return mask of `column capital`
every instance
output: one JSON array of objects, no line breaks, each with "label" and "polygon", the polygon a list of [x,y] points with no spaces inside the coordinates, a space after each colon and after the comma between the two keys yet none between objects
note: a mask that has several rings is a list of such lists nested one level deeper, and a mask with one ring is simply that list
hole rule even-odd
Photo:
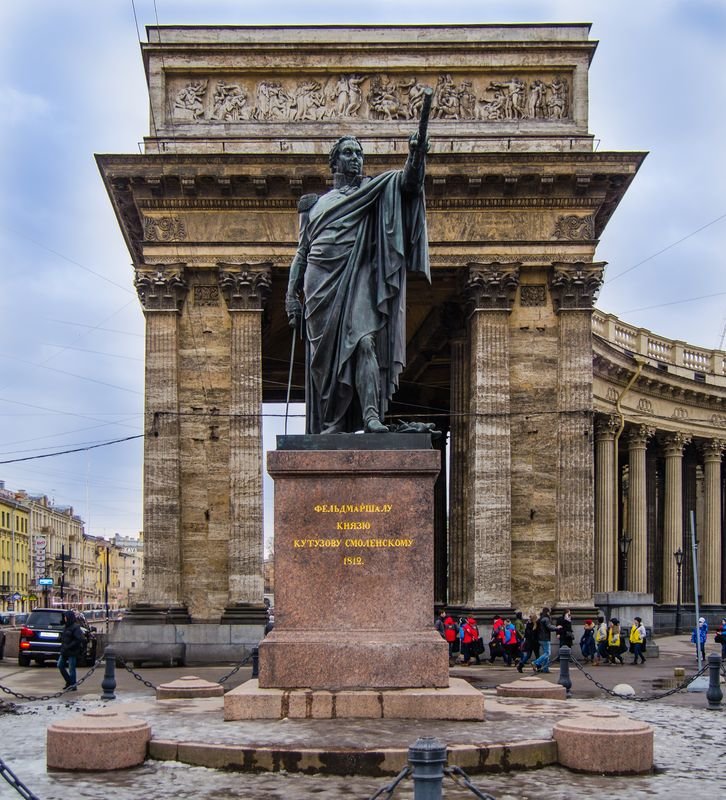
[{"label": "column capital", "polygon": [[643,424],[630,427],[627,436],[627,440],[630,448],[645,448],[649,439],[655,435],[656,429],[653,427]]},{"label": "column capital", "polygon": [[244,263],[239,264],[219,262],[219,286],[225,298],[229,311],[252,310],[259,310],[263,309],[271,293],[271,263],[254,264]]},{"label": "column capital", "polygon": [[554,263],[550,287],[556,312],[571,310],[584,310],[591,311],[603,280],[605,262],[577,262],[575,263]]},{"label": "column capital", "polygon": [[145,311],[180,311],[188,290],[188,285],[183,277],[184,263],[155,264],[153,267],[139,268],[135,270],[134,284],[141,303]]},{"label": "column capital", "polygon": [[683,453],[683,449],[692,441],[689,435],[678,432],[672,432],[663,434],[661,441],[666,457],[681,457]]},{"label": "column capital", "polygon": [[705,461],[716,461],[720,462],[722,457],[723,452],[726,447],[726,441],[721,439],[712,439],[704,442],[700,445],[699,449]]},{"label": "column capital", "polygon": [[491,311],[503,311],[510,312],[514,302],[515,293],[519,283],[520,262],[505,263],[497,262],[480,263],[471,261],[467,266],[466,281],[462,289],[468,316],[478,310]]},{"label": "column capital", "polygon": [[616,415],[605,414],[596,416],[595,423],[595,435],[596,439],[601,441],[614,440],[615,435],[620,425],[620,418]]}]

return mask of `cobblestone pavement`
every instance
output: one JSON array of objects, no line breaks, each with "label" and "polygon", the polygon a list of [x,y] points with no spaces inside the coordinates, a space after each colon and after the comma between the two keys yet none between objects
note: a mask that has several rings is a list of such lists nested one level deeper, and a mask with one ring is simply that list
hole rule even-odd
[{"label": "cobblestone pavement", "polygon": [[[514,669],[488,666],[452,669],[483,689],[487,697],[487,722],[474,724],[390,721],[267,723],[249,731],[260,743],[292,741],[301,734],[317,745],[350,737],[363,745],[373,741],[409,745],[420,735],[437,735],[444,741],[494,741],[548,735],[556,718],[589,709],[604,705],[654,725],[656,771],[651,775],[614,777],[578,774],[556,767],[507,774],[473,776],[473,783],[501,800],[509,798],[578,798],[589,793],[601,798],[670,798],[705,793],[717,797],[726,795],[726,706],[723,711],[708,711],[703,693],[682,693],[644,704],[609,698],[573,669],[573,701],[534,703],[515,700],[495,701],[492,687],[519,677]],[[247,774],[222,772],[170,762],[147,761],[142,767],[111,773],[47,773],[45,767],[45,728],[54,721],[102,705],[99,698],[102,670],[98,670],[73,698],[35,703],[18,703],[17,713],[0,713],[0,757],[41,800],[114,796],[123,800],[155,798],[159,800],[239,798],[301,798],[368,798],[390,780],[385,778],[344,778],[287,774]],[[126,672],[118,672],[118,697],[130,711],[150,720],[155,735],[211,741],[240,741],[237,723],[220,722],[219,700],[199,700],[189,703],[155,704],[152,693]],[[685,666],[688,676],[695,671],[695,658],[685,637],[660,640],[661,658],[649,660],[646,667],[601,667],[590,671],[604,684],[630,683],[642,697],[667,689],[675,666]],[[49,667],[21,669],[7,659],[0,663],[0,684],[28,694],[49,693],[60,686],[57,671]],[[145,669],[141,672],[156,685],[190,673],[213,680],[228,671],[228,666],[173,669]],[[447,778],[444,797],[453,800],[474,796]],[[393,796],[405,800],[412,797],[412,784],[406,780]],[[0,778],[0,799],[20,796]],[[229,683],[235,685],[250,677],[245,667]],[[548,677],[556,682],[556,672]]]}]

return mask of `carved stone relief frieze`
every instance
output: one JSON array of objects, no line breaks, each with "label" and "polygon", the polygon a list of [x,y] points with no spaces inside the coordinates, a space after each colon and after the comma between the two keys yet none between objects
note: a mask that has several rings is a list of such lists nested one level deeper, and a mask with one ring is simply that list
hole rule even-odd
[{"label": "carved stone relief frieze", "polygon": [[196,307],[215,307],[219,305],[219,287],[212,285],[200,285],[193,288],[193,305]]},{"label": "carved stone relief frieze", "polygon": [[558,217],[552,235],[555,239],[576,241],[581,240],[590,240],[595,238],[595,223],[594,216],[590,215],[586,216],[570,215]]},{"label": "carved stone relief frieze", "polygon": [[529,307],[544,306],[546,303],[546,286],[543,284],[529,284],[520,286],[520,305],[524,307]]},{"label": "carved stone relief frieze", "polygon": [[143,217],[144,233],[144,240],[148,242],[162,242],[183,241],[187,236],[186,227],[183,221],[177,217],[169,216],[163,217]]},{"label": "carved stone relief frieze", "polygon": [[168,105],[174,122],[288,122],[357,119],[382,120],[411,120],[419,117],[426,85],[434,89],[431,118],[435,120],[473,120],[487,122],[528,120],[559,121],[571,119],[570,81],[563,75],[551,74],[532,79],[509,74],[454,75],[450,73],[422,76],[347,73],[335,75],[314,74],[295,78],[271,76],[258,82],[231,75],[215,82],[207,78],[188,78],[170,82]]},{"label": "carved stone relief frieze", "polygon": [[637,407],[639,412],[646,414],[654,414],[652,402],[649,399],[645,398],[640,398]]}]

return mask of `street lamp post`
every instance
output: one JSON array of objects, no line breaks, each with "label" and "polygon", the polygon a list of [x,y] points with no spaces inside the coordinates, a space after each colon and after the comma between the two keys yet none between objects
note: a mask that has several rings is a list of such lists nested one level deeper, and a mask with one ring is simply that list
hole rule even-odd
[{"label": "street lamp post", "polygon": [[681,573],[684,556],[682,549],[680,547],[672,554],[676,562],[677,572],[677,597],[675,621],[675,635],[680,635],[681,631]]},{"label": "street lamp post", "polygon": [[623,587],[623,591],[627,591],[627,560],[629,549],[632,539],[626,535],[623,535],[619,540],[619,548],[622,561],[622,566],[623,578],[622,583]]}]

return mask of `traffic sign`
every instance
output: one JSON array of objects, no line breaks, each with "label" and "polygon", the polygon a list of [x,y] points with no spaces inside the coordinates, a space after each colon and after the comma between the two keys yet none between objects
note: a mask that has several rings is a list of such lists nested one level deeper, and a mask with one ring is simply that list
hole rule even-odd
[{"label": "traffic sign", "polygon": [[40,578],[38,581],[38,585],[43,586],[51,586],[55,583],[53,578]]}]

